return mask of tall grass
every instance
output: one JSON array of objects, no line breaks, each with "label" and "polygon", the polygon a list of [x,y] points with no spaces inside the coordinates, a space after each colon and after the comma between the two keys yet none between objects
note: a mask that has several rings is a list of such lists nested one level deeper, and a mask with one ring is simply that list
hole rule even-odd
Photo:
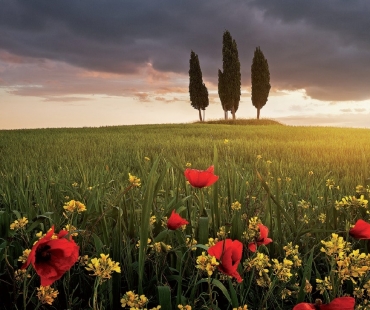
[{"label": "tall grass", "polygon": [[[88,210],[72,220],[80,232],[78,238],[81,254],[95,256],[108,252],[114,261],[119,261],[123,272],[101,286],[99,298],[104,301],[104,309],[120,308],[120,297],[127,291],[133,290],[151,296],[150,305],[161,304],[163,308],[174,309],[179,304],[192,304],[195,310],[209,304],[222,309],[247,303],[253,309],[261,309],[270,305],[271,309],[291,309],[293,304],[308,297],[303,290],[306,278],[313,280],[321,274],[331,269],[320,256],[320,240],[326,239],[334,232],[345,233],[355,220],[367,215],[358,211],[344,213],[334,207],[346,195],[356,195],[356,185],[368,185],[370,158],[369,130],[308,127],[290,127],[277,124],[265,125],[198,123],[194,124],[129,126],[96,128],[0,131],[0,224],[1,284],[16,291],[18,286],[12,284],[12,270],[20,266],[17,260],[26,246],[31,247],[36,232],[46,230],[53,225],[60,229],[64,228],[63,205],[71,199],[82,201]],[[300,254],[306,266],[297,269],[298,294],[283,300],[277,297],[288,286],[292,290],[293,282],[281,288],[278,279],[271,275],[271,289],[256,286],[254,280],[255,271],[240,267],[244,282],[235,287],[231,280],[216,277],[211,281],[200,274],[195,267],[196,256],[207,249],[208,237],[216,238],[224,226],[227,238],[240,239],[247,228],[246,220],[257,216],[269,229],[273,243],[260,249],[271,258],[283,259],[285,253],[283,247],[290,242],[300,247]],[[61,297],[55,307],[80,309],[88,307],[92,278],[75,266],[68,284],[70,294],[65,293],[65,302]],[[204,169],[213,164],[220,180],[210,188],[196,189],[187,184],[183,174],[188,162],[195,169]],[[168,217],[174,208],[190,222],[185,231],[170,231],[163,228],[161,219]],[[31,239],[26,242],[16,232],[9,230],[10,224],[24,215],[31,222],[24,233]],[[142,187],[132,187],[128,181],[128,173],[140,177]],[[20,302],[10,295],[5,304],[10,308]],[[153,242],[161,242],[163,252],[153,252]],[[236,212],[229,207],[236,201],[242,203],[242,209]],[[253,259],[253,254],[245,251],[242,259]],[[157,219],[152,227],[147,224],[153,214]],[[33,278],[29,287],[37,287],[37,281]],[[327,217],[325,221],[319,221],[319,215]],[[303,201],[309,203],[309,208],[303,207]],[[38,303],[34,299],[28,307]],[[190,245],[193,241],[195,250]]]}]

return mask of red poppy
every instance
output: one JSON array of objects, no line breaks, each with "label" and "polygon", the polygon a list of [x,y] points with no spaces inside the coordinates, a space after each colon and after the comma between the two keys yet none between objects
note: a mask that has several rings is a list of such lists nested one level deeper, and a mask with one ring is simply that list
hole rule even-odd
[{"label": "red poppy", "polygon": [[193,187],[201,188],[205,187],[210,186],[216,182],[218,180],[219,176],[215,175],[214,172],[214,166],[210,166],[207,170],[203,170],[191,169],[190,168],[186,169],[184,173],[186,178]]},{"label": "red poppy", "polygon": [[238,266],[242,257],[243,245],[240,241],[236,240],[227,239],[217,242],[216,244],[208,249],[208,254],[216,257],[216,259],[220,260],[220,264],[218,265],[218,269],[225,274],[236,278],[237,282],[239,283],[243,281],[240,275],[237,271]]},{"label": "red poppy", "polygon": [[259,237],[256,242],[252,242],[248,244],[248,249],[253,252],[256,252],[258,246],[263,244],[266,245],[272,242],[272,239],[267,237],[268,235],[268,227],[262,224],[259,224]]},{"label": "red poppy", "polygon": [[53,238],[54,232],[54,225],[45,236],[36,242],[33,246],[26,262],[21,268],[23,269],[28,267],[31,262],[36,272],[41,277],[41,286],[46,286],[50,285],[55,281],[61,278],[65,272],[69,270],[74,265],[78,258],[79,254],[79,247],[70,236],[69,241],[66,237],[69,231],[61,230],[54,240]]},{"label": "red poppy", "polygon": [[370,224],[361,219],[359,219],[355,224],[353,228],[351,230],[350,228],[349,234],[353,237],[357,239],[370,239]]},{"label": "red poppy", "polygon": [[309,310],[313,309],[313,310],[317,309],[322,310],[354,310],[355,304],[355,299],[352,297],[340,297],[333,300],[328,304],[322,304],[321,300],[317,300],[315,304],[307,303],[300,303],[296,305],[293,309],[294,310]]},{"label": "red poppy", "polygon": [[175,210],[173,210],[167,222],[167,225],[168,229],[173,230],[175,230],[181,227],[181,226],[189,224],[189,222],[185,219],[180,216]]}]

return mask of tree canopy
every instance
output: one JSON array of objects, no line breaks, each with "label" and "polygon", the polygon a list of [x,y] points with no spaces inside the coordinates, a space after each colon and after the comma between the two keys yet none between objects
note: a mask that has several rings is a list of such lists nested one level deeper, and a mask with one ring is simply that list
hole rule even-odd
[{"label": "tree canopy", "polygon": [[236,41],[232,37],[229,31],[226,30],[223,35],[223,46],[222,50],[223,60],[223,71],[219,70],[218,73],[218,91],[222,106],[222,107],[225,112],[225,120],[227,117],[227,112],[231,111],[234,120],[235,118],[235,114],[238,109],[240,100],[241,90],[241,72],[237,46]]},{"label": "tree canopy", "polygon": [[201,122],[202,120],[201,110],[204,111],[209,104],[208,91],[203,81],[202,76],[202,72],[200,66],[198,55],[191,51],[190,59],[189,80],[189,90],[191,105],[199,111],[199,118]]},{"label": "tree canopy", "polygon": [[257,120],[260,116],[260,109],[266,104],[271,86],[270,83],[270,75],[268,63],[263,53],[260,49],[260,47],[257,47],[254,53],[251,69],[251,83],[252,93],[251,97],[252,103],[257,109]]}]

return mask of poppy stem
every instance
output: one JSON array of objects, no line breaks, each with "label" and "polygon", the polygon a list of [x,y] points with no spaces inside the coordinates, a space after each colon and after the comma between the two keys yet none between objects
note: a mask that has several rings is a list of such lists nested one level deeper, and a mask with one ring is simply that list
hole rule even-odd
[{"label": "poppy stem", "polygon": [[211,284],[212,278],[209,277],[208,280],[208,284],[209,294],[210,304],[212,308],[210,309],[213,309],[213,303],[212,290],[212,286]]}]

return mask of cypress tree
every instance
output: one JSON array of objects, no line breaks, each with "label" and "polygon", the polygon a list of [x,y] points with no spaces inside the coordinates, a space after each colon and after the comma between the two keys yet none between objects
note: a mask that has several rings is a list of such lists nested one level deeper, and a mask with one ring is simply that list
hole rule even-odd
[{"label": "cypress tree", "polygon": [[198,57],[198,55],[191,51],[190,61],[189,78],[189,90],[191,105],[199,111],[199,117],[200,121],[203,121],[202,117],[201,110],[205,111],[206,108],[209,104],[208,91],[204,83],[203,84],[202,73]]},{"label": "cypress tree", "polygon": [[252,91],[251,92],[251,96],[252,104],[256,107],[257,111],[257,120],[260,116],[260,109],[266,104],[271,86],[270,83],[270,75],[268,63],[263,53],[260,49],[260,47],[257,47],[254,53],[251,69],[251,87]]},{"label": "cypress tree", "polygon": [[235,114],[238,109],[240,100],[241,90],[241,76],[240,63],[238,53],[237,45],[235,40],[231,36],[230,32],[226,30],[223,35],[223,46],[222,50],[223,60],[223,71],[219,70],[218,73],[218,91],[222,106],[225,113],[225,119],[227,119],[227,112],[231,111],[234,120],[235,118]]}]

